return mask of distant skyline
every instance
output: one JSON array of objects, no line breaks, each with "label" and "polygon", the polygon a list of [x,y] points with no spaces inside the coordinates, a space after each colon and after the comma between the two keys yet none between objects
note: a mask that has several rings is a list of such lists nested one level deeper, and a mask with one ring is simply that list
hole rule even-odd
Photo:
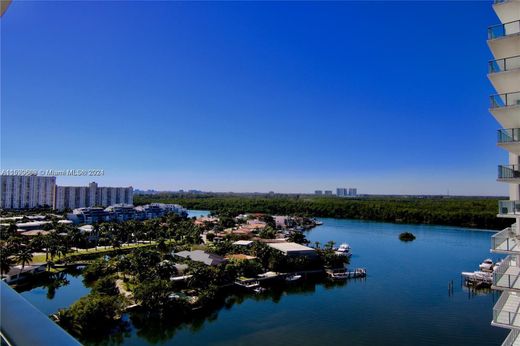
[{"label": "distant skyline", "polygon": [[60,185],[83,185],[94,180],[101,185],[132,186],[139,189],[301,193],[355,186],[361,194],[441,194],[464,195],[507,195],[507,185],[496,182],[497,162],[507,163],[507,153],[496,147],[493,133],[499,126],[487,110],[492,88],[485,74],[491,55],[486,43],[488,25],[499,23],[488,2],[156,2],[70,2],[14,1],[1,20],[1,119],[1,169],[105,169],[104,177],[57,177]]}]

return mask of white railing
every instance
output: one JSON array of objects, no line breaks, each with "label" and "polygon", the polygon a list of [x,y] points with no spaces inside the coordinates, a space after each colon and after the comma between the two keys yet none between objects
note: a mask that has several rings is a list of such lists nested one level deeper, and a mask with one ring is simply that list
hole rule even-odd
[{"label": "white railing", "polygon": [[493,276],[493,285],[499,288],[510,289],[515,288],[515,285],[519,282],[520,278],[520,274],[505,274],[509,269],[514,267],[518,267],[518,262],[516,256],[507,256],[502,262],[500,266],[494,271]]},{"label": "white railing", "polygon": [[491,238],[491,249],[495,251],[513,251],[517,249],[520,251],[518,247],[520,240],[515,233],[515,224],[495,234]]},{"label": "white railing", "polygon": [[[520,297],[517,296],[507,291],[503,291],[499,299],[493,308],[493,323],[506,326],[516,327],[520,327]],[[509,305],[505,306],[507,302]]]},{"label": "white railing", "polygon": [[516,340],[517,340],[520,335],[520,330],[516,329],[512,329],[510,333],[509,333],[507,337],[502,344],[502,346],[513,346]]}]

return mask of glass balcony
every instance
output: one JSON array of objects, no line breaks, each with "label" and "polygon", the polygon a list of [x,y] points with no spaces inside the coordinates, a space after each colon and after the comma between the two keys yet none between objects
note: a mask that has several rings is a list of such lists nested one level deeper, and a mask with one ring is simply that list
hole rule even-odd
[{"label": "glass balcony", "polygon": [[519,142],[520,140],[520,130],[519,128],[515,128],[513,129],[502,129],[498,130],[498,143],[504,143]]},{"label": "glass balcony", "polygon": [[515,34],[520,33],[520,20],[515,21],[511,22],[495,25],[488,28],[488,39],[494,39],[511,35]]},{"label": "glass balcony", "polygon": [[509,200],[505,201],[499,201],[499,215],[501,216],[505,216],[520,217],[520,201],[514,201]]},{"label": "glass balcony", "polygon": [[499,299],[493,308],[493,319],[492,324],[499,325],[508,328],[520,328],[520,296],[514,292],[504,291],[501,295]]},{"label": "glass balcony", "polygon": [[518,261],[516,255],[514,256],[507,256],[498,268],[493,274],[493,285],[498,289],[509,289],[520,290],[520,269]]},{"label": "glass balcony", "polygon": [[520,254],[520,238],[514,233],[516,225],[512,225],[512,226],[505,229],[495,234],[491,238],[492,242],[491,247],[492,252],[504,253],[509,253],[518,251]]},{"label": "glass balcony", "polygon": [[508,335],[507,337],[502,344],[502,346],[510,346],[519,345],[520,343],[520,330],[516,329],[513,329]]},{"label": "glass balcony", "polygon": [[517,105],[520,106],[520,92],[512,92],[514,93],[497,94],[490,96],[490,108],[494,109],[496,108],[500,108]]},{"label": "glass balcony", "polygon": [[520,56],[513,56],[515,57],[503,58],[505,59],[500,59],[489,61],[489,73],[495,73],[508,71],[518,69],[520,68]]},{"label": "glass balcony", "polygon": [[[0,299],[1,303],[0,316],[0,345],[64,345],[77,346],[82,345],[49,318],[33,306],[19,294],[2,281],[0,281]],[[27,327],[29,322],[31,327]]]},{"label": "glass balcony", "polygon": [[517,165],[499,165],[498,168],[498,178],[499,182],[501,180],[505,181],[513,179],[520,179],[520,173],[519,166]]}]

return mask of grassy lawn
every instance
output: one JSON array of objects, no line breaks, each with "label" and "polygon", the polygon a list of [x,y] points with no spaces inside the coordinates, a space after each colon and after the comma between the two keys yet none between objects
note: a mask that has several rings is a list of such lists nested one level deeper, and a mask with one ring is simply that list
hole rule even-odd
[{"label": "grassy lawn", "polygon": [[[106,254],[118,250],[123,249],[127,249],[143,247],[147,247],[155,244],[153,241],[152,243],[138,244],[132,244],[127,246],[123,246],[120,248],[113,248],[109,246],[105,248],[104,246],[96,248],[84,249],[80,249],[74,252],[67,254],[66,257],[72,259],[78,255],[89,253],[88,254],[100,253],[98,254]],[[46,255],[44,254],[33,255],[32,263],[42,263],[46,262]],[[55,257],[54,260],[56,261],[65,257]]]}]

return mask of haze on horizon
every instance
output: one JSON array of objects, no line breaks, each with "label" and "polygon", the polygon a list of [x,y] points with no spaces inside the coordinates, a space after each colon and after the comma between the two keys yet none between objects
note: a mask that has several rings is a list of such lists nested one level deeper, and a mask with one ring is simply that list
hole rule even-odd
[{"label": "haze on horizon", "polygon": [[486,77],[486,60],[492,58],[486,45],[486,25],[498,22],[487,2],[264,2],[48,2],[14,1],[1,21],[1,169],[105,169],[104,177],[57,177],[59,185],[80,185],[96,180],[100,185],[133,186],[140,189],[310,193],[314,190],[356,186],[361,194],[443,194],[462,195],[507,195],[507,186],[496,182],[497,162],[507,163],[507,154],[495,147],[498,125],[488,113],[488,96],[494,92]]}]

